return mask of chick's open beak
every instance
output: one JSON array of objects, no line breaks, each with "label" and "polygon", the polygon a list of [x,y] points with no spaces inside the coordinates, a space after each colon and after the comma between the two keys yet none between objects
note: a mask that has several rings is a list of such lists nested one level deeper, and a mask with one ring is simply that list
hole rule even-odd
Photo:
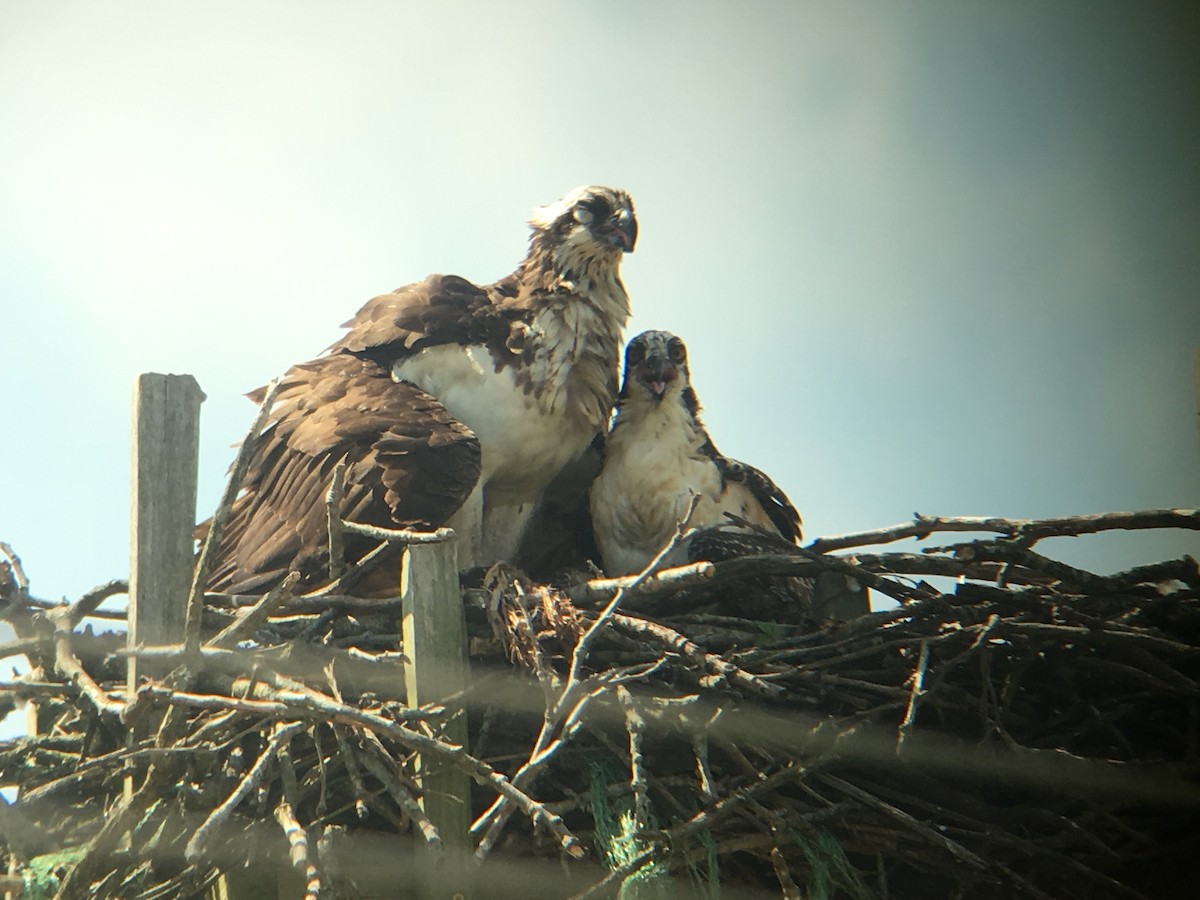
[{"label": "chick's open beak", "polygon": [[653,357],[646,359],[645,364],[638,370],[638,379],[650,392],[657,400],[661,401],[670,387],[679,376],[675,365],[665,359]]}]

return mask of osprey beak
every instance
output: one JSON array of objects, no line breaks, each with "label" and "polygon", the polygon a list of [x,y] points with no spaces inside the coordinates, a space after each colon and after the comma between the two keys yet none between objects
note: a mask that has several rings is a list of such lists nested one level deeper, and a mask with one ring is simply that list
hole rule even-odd
[{"label": "osprey beak", "polygon": [[661,401],[670,387],[675,381],[677,377],[677,368],[667,360],[652,355],[638,372],[638,379],[648,390],[656,400]]},{"label": "osprey beak", "polygon": [[636,218],[631,210],[624,208],[617,211],[596,230],[612,243],[626,253],[633,252],[637,237],[638,228]]}]

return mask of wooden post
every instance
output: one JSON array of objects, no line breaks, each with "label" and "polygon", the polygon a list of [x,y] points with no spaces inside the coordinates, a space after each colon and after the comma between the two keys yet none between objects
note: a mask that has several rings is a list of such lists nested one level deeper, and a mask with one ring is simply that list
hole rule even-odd
[{"label": "wooden post", "polygon": [[[130,538],[130,564],[127,647],[182,642],[191,577],[198,466],[199,411],[204,396],[193,377],[144,373],[137,377],[133,393]],[[164,661],[139,660],[131,655],[127,664],[128,697],[132,700],[141,674],[160,676],[167,670]],[[135,777],[131,768],[125,778],[125,797],[133,797]],[[130,731],[129,742],[135,742],[147,725]]]},{"label": "wooden post", "polygon": [[[199,414],[204,395],[192,375],[166,375],[150,373],[140,375],[135,384],[133,398],[131,521],[128,647],[179,643],[184,639],[187,601],[191,581],[197,488],[199,430]],[[131,696],[140,674],[162,675],[170,663],[129,658],[128,681]]]},{"label": "wooden post", "polygon": [[819,621],[831,618],[841,621],[849,621],[871,612],[869,591],[864,585],[838,572],[827,571],[819,573],[813,581],[812,605],[814,617]]},{"label": "wooden post", "polygon": [[[465,689],[469,678],[462,601],[458,583],[456,546],[453,541],[413,545],[405,549],[402,565],[402,633],[406,657],[405,678],[408,704],[414,706],[440,701]],[[470,777],[460,769],[429,765],[420,759],[418,767],[423,809],[437,829],[443,843],[443,857],[436,866],[428,857],[418,866],[420,882],[419,897],[443,900],[469,897],[472,871],[469,829],[471,818]],[[461,709],[457,719],[446,727],[445,734],[453,743],[467,744],[467,720]]]}]

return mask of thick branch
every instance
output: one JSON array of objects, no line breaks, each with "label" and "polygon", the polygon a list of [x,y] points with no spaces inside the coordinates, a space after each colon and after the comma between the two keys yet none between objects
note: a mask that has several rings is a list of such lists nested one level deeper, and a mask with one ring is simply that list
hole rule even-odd
[{"label": "thick branch", "polygon": [[92,702],[100,713],[121,717],[125,709],[125,704],[117,700],[110,699],[85,669],[71,648],[70,633],[59,632],[56,636],[55,646],[56,654],[56,666],[62,674],[72,680]]},{"label": "thick branch", "polygon": [[573,602],[584,603],[610,600],[615,591],[625,589],[627,599],[625,606],[633,608],[632,598],[642,599],[656,594],[672,592],[706,583],[716,571],[712,562],[701,561],[662,570],[646,578],[636,575],[613,578],[594,579],[567,589],[566,594]]},{"label": "thick branch", "polygon": [[986,517],[937,517],[914,513],[914,521],[876,530],[815,539],[807,548],[819,553],[851,547],[887,543],[908,538],[923,539],[936,532],[993,532],[1016,538],[1035,540],[1053,536],[1075,536],[1109,530],[1133,530],[1163,528],[1200,530],[1200,509],[1154,509],[1134,512],[1121,512],[1035,520]]},{"label": "thick branch", "polygon": [[92,615],[103,602],[112,596],[128,593],[128,583],[123,580],[112,580],[89,591],[68,607],[58,606],[48,610],[47,615],[59,630],[71,631],[85,618]]}]

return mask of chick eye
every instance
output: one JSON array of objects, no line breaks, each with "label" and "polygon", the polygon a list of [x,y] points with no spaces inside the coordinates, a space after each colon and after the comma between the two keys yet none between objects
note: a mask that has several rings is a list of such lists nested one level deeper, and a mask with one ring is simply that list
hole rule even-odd
[{"label": "chick eye", "polygon": [[686,350],[682,343],[676,342],[672,342],[669,349],[670,357],[673,362],[678,364],[684,362],[686,355]]},{"label": "chick eye", "polygon": [[627,364],[631,365],[635,365],[639,363],[644,359],[645,353],[644,348],[640,345],[631,345],[628,350],[627,355]]}]

